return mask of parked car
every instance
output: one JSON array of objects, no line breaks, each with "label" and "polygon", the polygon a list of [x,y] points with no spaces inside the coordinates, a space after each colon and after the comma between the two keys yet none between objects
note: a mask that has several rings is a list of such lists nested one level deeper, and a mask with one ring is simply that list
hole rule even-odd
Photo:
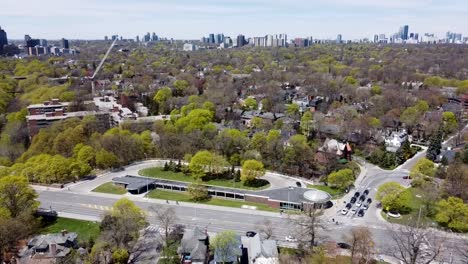
[{"label": "parked car", "polygon": [[352,202],[352,204],[356,202],[356,197],[352,197],[350,201],[351,204]]},{"label": "parked car", "polygon": [[367,210],[369,208],[369,204],[363,204],[362,207],[362,209]]},{"label": "parked car", "polygon": [[348,213],[348,209],[346,208],[345,208],[341,210],[341,214],[344,215],[346,215]]},{"label": "parked car", "polygon": [[359,207],[362,205],[362,201],[358,201],[357,203],[356,201],[356,206]]},{"label": "parked car", "polygon": [[360,196],[359,200],[361,201],[365,201],[366,196],[365,195],[361,195],[363,196]]},{"label": "parked car", "polygon": [[363,193],[364,195],[368,195],[369,193],[369,189],[366,189]]},{"label": "parked car", "polygon": [[125,170],[125,168],[123,167],[115,167],[117,168],[113,168],[112,167],[111,172],[120,172]]},{"label": "parked car", "polygon": [[399,212],[395,211],[390,211],[386,213],[388,214],[387,215],[394,218],[400,218],[401,216]]},{"label": "parked car", "polygon": [[357,208],[352,208],[351,211],[352,214],[356,214],[357,210]]},{"label": "parked car", "polygon": [[285,240],[288,242],[297,242],[297,240],[294,236],[290,235],[289,235],[285,237]]},{"label": "parked car", "polygon": [[352,205],[353,204],[349,203],[345,206],[347,209],[351,209]]},{"label": "parked car", "polygon": [[302,186],[301,182],[297,181],[296,183],[297,187],[302,187]]},{"label": "parked car", "polygon": [[363,217],[365,213],[365,211],[366,210],[363,209],[359,210],[358,215],[359,217]]},{"label": "parked car", "polygon": [[257,233],[253,231],[247,231],[246,234],[247,237],[254,237]]},{"label": "parked car", "polygon": [[345,249],[349,249],[352,247],[348,244],[343,242],[339,242],[338,244],[337,242],[337,246],[340,248]]},{"label": "parked car", "polygon": [[355,198],[358,198],[360,196],[360,192],[356,192],[354,195]]},{"label": "parked car", "polygon": [[372,203],[372,199],[370,198],[368,198],[367,201],[368,204]]}]

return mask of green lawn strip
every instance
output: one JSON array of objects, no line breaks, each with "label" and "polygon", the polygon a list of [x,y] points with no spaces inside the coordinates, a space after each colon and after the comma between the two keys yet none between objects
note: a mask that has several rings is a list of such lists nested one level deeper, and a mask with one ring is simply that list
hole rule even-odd
[{"label": "green lawn strip", "polygon": [[87,242],[91,238],[96,239],[99,235],[100,231],[99,228],[99,224],[91,221],[78,220],[74,219],[66,218],[57,218],[56,222],[48,223],[44,227],[40,229],[40,234],[55,233],[59,233],[63,230],[67,230],[69,232],[74,232],[78,234],[78,240],[82,242]]},{"label": "green lawn strip", "polygon": [[331,188],[330,186],[320,185],[313,185],[309,184],[308,183],[307,188],[319,189],[318,190],[324,191],[328,193],[335,199],[342,197],[345,193],[339,189]]},{"label": "green lawn strip", "polygon": [[[387,217],[386,213],[382,211],[382,217],[391,223],[395,223],[400,224],[407,225],[418,220],[420,207],[424,207],[423,201],[423,197],[420,198],[416,196],[422,194],[422,191],[416,188],[410,188],[406,189],[411,193],[411,199],[409,205],[412,210],[409,214],[401,214],[401,218],[397,218]],[[434,220],[426,216],[422,213],[420,217],[420,224],[433,224]]]},{"label": "green lawn strip", "polygon": [[122,195],[126,193],[127,191],[126,189],[121,186],[118,186],[112,183],[113,182],[107,182],[109,183],[105,183],[92,190],[92,192],[96,192],[113,194]]},{"label": "green lawn strip", "polygon": [[[149,168],[138,171],[141,176],[145,176],[155,178],[191,183],[195,182],[194,178],[181,172],[165,171],[161,168]],[[222,187],[242,189],[251,190],[260,190],[268,188],[271,185],[267,184],[260,187],[252,187],[243,185],[241,182],[235,182],[230,179],[214,179],[212,180],[204,181],[203,184],[208,185]]]},{"label": "green lawn strip", "polygon": [[195,203],[211,205],[238,208],[242,208],[242,205],[255,206],[259,210],[265,211],[278,212],[278,210],[270,207],[266,205],[257,203],[242,201],[233,200],[216,198],[211,198],[210,200],[201,202],[196,202],[192,201],[189,195],[185,192],[181,192],[161,190],[157,189],[150,192],[148,195],[149,198],[174,201]]}]

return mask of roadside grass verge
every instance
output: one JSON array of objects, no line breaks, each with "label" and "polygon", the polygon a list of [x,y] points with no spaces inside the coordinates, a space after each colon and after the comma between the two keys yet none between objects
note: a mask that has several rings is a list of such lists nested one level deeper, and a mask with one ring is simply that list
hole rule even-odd
[{"label": "roadside grass verge", "polygon": [[308,183],[307,188],[311,188],[316,189],[327,192],[328,193],[332,196],[333,199],[337,199],[342,197],[345,193],[345,192],[339,189],[333,188],[329,186],[321,185],[313,185],[309,184]]},{"label": "roadside grass verge", "polygon": [[109,183],[105,183],[92,190],[92,192],[96,192],[121,195],[127,193],[127,190],[121,186],[118,186],[112,183],[113,182],[107,182]]},{"label": "roadside grass verge", "polygon": [[216,198],[212,198],[206,201],[197,202],[193,201],[190,197],[186,192],[169,191],[157,189],[152,191],[146,196],[153,199],[168,200],[182,202],[203,204],[219,206],[238,208],[242,208],[243,205],[251,206],[255,206],[257,210],[268,211],[273,212],[277,212],[280,210],[275,209],[263,204],[243,201],[232,200]]}]

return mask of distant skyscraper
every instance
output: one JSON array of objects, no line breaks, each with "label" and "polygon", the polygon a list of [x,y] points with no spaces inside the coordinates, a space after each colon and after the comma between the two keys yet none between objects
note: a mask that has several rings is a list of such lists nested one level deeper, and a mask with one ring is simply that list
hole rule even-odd
[{"label": "distant skyscraper", "polygon": [[40,39],[39,41],[39,45],[42,46],[47,46],[48,44],[47,40],[45,39]]},{"label": "distant skyscraper", "polygon": [[109,37],[108,39],[108,36],[105,36],[104,39],[106,41],[108,41]]},{"label": "distant skyscraper", "polygon": [[215,42],[218,44],[225,42],[224,41],[224,34],[220,33],[222,34],[218,34],[217,33]]},{"label": "distant skyscraper", "polygon": [[139,43],[140,41],[138,34],[136,37],[136,42]]},{"label": "distant skyscraper", "polygon": [[118,36],[119,35],[112,35],[112,41],[116,40]]},{"label": "distant skyscraper", "polygon": [[339,34],[338,33],[337,38],[336,40],[337,44],[341,44],[342,42],[342,36],[343,35]]},{"label": "distant skyscraper", "polygon": [[408,25],[404,25],[403,27],[402,38],[404,40],[408,40],[409,27]]},{"label": "distant skyscraper", "polygon": [[7,32],[6,34],[5,30],[1,29],[1,26],[0,29],[0,54],[3,54],[4,52],[4,48],[2,48],[6,45],[8,45]]},{"label": "distant skyscraper", "polygon": [[63,38],[62,37],[61,44],[62,42],[62,47],[65,49],[69,49],[69,41],[67,39]]},{"label": "distant skyscraper", "polygon": [[209,33],[209,42],[210,44],[214,44],[215,42],[215,36],[212,32],[210,35]]},{"label": "distant skyscraper", "polygon": [[245,45],[246,44],[245,37],[245,36],[241,34],[237,36],[237,47],[241,47]]},{"label": "distant skyscraper", "polygon": [[374,36],[374,43],[377,43],[379,39],[379,37],[376,33]]}]

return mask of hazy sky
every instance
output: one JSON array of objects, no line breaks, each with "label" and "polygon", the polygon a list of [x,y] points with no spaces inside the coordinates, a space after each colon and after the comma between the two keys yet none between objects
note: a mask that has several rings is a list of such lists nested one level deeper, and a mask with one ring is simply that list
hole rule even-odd
[{"label": "hazy sky", "polygon": [[425,33],[430,32],[442,37],[446,31],[459,32],[468,37],[468,0],[462,0],[77,0],[73,1],[53,0],[0,0],[0,26],[5,29],[10,39],[22,39],[25,33],[35,38],[57,39],[63,37],[71,39],[101,39],[106,35],[118,34],[130,39],[148,32],[155,32],[160,36],[179,39],[197,39],[212,32],[233,36],[241,33],[249,37],[268,34],[287,33],[290,39],[297,36],[311,36],[318,38],[336,38],[336,34],[342,34],[344,39],[370,37],[378,33],[390,34],[396,32],[401,25],[408,24],[411,32]]}]

